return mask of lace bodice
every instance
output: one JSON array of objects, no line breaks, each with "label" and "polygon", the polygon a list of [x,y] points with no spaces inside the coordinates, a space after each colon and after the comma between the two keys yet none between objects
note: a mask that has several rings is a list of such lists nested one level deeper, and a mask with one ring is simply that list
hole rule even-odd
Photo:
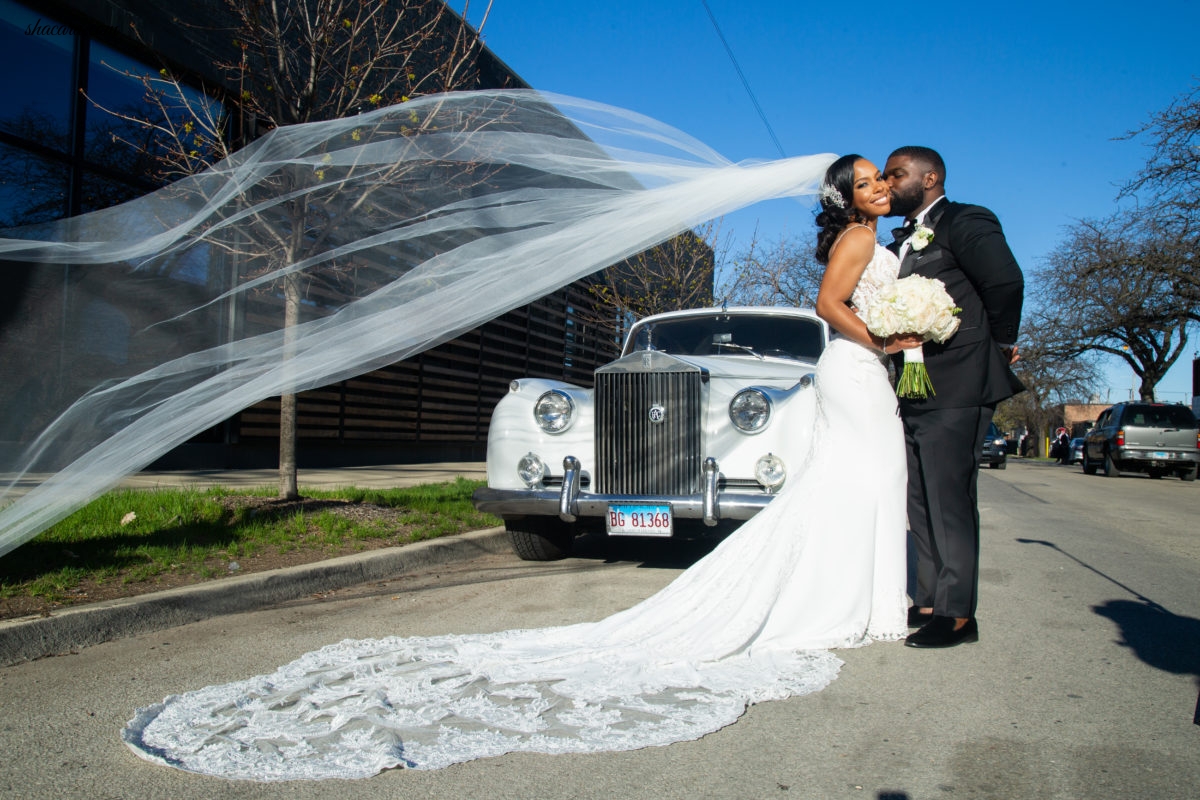
[{"label": "lace bodice", "polygon": [[[874,246],[874,252],[850,297],[850,302],[857,316],[865,322],[867,309],[882,287],[896,280],[898,276],[900,264],[898,257],[876,242]],[[850,231],[860,227],[870,229],[865,225],[856,224],[849,226],[840,233],[832,248],[835,248],[839,245],[842,238]]]},{"label": "lace bodice", "polygon": [[867,308],[882,288],[895,281],[898,275],[900,263],[897,256],[877,243],[873,256],[866,266],[862,275],[851,296],[855,312],[865,322]]}]

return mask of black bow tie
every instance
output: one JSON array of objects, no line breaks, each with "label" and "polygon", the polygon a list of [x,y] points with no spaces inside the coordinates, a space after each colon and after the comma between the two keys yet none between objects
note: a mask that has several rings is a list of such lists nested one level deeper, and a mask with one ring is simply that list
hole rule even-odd
[{"label": "black bow tie", "polygon": [[907,220],[903,226],[892,229],[892,235],[896,244],[901,244],[913,234],[916,222]]}]

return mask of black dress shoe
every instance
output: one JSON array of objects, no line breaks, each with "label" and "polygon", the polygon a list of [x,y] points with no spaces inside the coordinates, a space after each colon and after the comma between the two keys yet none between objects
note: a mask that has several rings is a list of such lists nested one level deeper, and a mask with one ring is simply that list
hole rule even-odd
[{"label": "black dress shoe", "polygon": [[907,621],[908,627],[921,627],[933,619],[933,611],[921,611],[916,605],[908,608],[907,617]]},{"label": "black dress shoe", "polygon": [[962,628],[955,630],[955,618],[935,615],[931,621],[907,637],[904,645],[917,648],[942,648],[955,646],[962,643],[978,642],[978,627],[975,619],[969,619]]}]

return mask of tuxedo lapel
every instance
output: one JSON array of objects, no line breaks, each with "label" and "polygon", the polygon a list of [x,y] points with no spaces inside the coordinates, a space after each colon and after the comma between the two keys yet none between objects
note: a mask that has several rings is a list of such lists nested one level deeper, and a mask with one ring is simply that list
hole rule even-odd
[{"label": "tuxedo lapel", "polygon": [[[948,206],[948,201],[944,197],[937,200],[925,215],[921,225],[935,231],[937,225]],[[924,250],[918,251],[910,246],[901,262],[898,277],[902,278],[914,273]]]},{"label": "tuxedo lapel", "polygon": [[949,202],[944,196],[934,203],[927,214],[923,224],[931,230],[935,230],[941,218],[949,207]]}]

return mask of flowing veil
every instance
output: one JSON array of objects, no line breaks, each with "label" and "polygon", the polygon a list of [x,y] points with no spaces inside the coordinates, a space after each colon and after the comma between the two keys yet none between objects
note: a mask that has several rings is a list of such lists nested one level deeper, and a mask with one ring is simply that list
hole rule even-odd
[{"label": "flowing veil", "polygon": [[[814,193],[833,155],[734,164],[678,131],[636,114],[576,99],[523,90],[470,92],[427,97],[347,119],[277,129],[211,169],[133,202],[61,222],[6,231],[0,250],[13,292],[0,319],[0,386],[7,414],[0,422],[0,556],[174,447],[263,398],[323,386],[414,355],[697,225],[758,201]],[[221,777],[272,780],[363,777],[397,766],[429,769],[500,753],[625,750],[695,738],[735,721],[749,704],[817,691],[836,677],[841,661],[823,648],[854,646],[903,636],[904,457],[894,397],[876,353],[835,341],[818,365],[817,413],[809,459],[784,493],[661,592],[601,621],[546,629],[340,642],[311,652],[267,675],[175,695],[138,711],[121,735],[140,758]],[[894,442],[866,497],[855,480],[857,452]]]},{"label": "flowing veil", "polygon": [[[589,102],[525,89],[434,95],[350,118],[277,129],[212,168],[126,204],[63,221],[3,231],[0,250],[12,295],[0,320],[0,384],[6,415],[0,426],[0,556],[178,445],[263,398],[326,385],[414,355],[693,226],[761,200],[813,193],[833,155],[818,155],[757,163],[730,163],[696,140],[641,115]],[[296,317],[285,324],[284,299],[290,289],[298,299]]]}]

